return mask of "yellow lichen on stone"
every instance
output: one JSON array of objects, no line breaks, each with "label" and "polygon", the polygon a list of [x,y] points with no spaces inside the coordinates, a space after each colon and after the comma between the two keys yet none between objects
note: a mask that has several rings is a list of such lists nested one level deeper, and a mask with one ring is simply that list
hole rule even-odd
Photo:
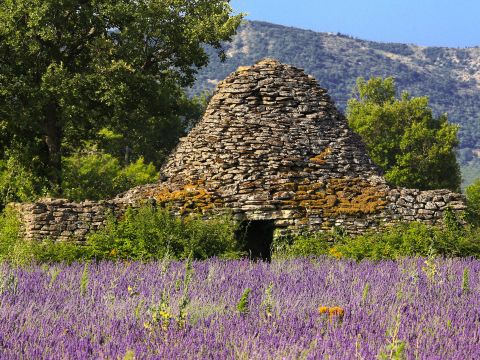
[{"label": "yellow lichen on stone", "polygon": [[305,218],[307,217],[300,219],[298,222],[299,225],[308,225],[310,221],[309,218]]},{"label": "yellow lichen on stone", "polygon": [[326,157],[332,152],[332,148],[328,147],[325,149],[319,154],[311,158],[310,157],[310,161],[318,165],[321,165],[326,163]]},{"label": "yellow lichen on stone", "polygon": [[155,198],[159,206],[171,208],[175,211],[177,211],[182,215],[190,213],[204,213],[215,208],[216,205],[220,206],[222,203],[221,199],[217,198],[214,199],[212,194],[202,187],[200,182],[193,183],[184,185],[178,189],[172,190],[167,187],[160,188],[154,195]]},{"label": "yellow lichen on stone", "polygon": [[342,214],[348,215],[367,214],[376,213],[386,206],[385,192],[361,179],[332,179],[329,183],[327,190],[328,193],[336,197],[336,202],[331,206],[324,210],[324,215],[329,216],[334,216]]},{"label": "yellow lichen on stone", "polygon": [[250,70],[251,67],[249,66],[241,66],[237,68],[237,72],[242,72]]},{"label": "yellow lichen on stone", "polygon": [[297,186],[295,183],[291,182],[289,183],[285,183],[277,185],[277,189],[280,191],[296,191],[297,187]]},{"label": "yellow lichen on stone", "polygon": [[312,184],[308,186],[304,185],[298,186],[294,199],[282,202],[283,206],[291,207],[296,205],[304,210],[306,214],[313,210],[321,210],[323,217],[334,218],[340,215],[359,215],[372,214],[378,212],[386,206],[385,192],[364,180],[356,178],[341,178],[337,179],[330,179],[326,184]]}]

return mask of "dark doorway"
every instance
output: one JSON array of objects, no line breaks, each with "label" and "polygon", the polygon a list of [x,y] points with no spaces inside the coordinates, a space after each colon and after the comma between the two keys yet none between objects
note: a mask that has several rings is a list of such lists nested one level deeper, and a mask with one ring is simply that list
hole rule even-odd
[{"label": "dark doorway", "polygon": [[255,220],[253,221],[246,221],[242,223],[239,232],[240,237],[244,242],[246,251],[248,251],[250,259],[261,259],[267,261],[271,261],[271,248],[273,240],[274,228],[274,224],[273,220]]}]

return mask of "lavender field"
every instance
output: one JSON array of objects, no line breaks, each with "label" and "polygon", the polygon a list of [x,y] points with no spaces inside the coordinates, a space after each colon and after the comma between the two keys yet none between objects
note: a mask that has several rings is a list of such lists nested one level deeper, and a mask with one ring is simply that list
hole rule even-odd
[{"label": "lavender field", "polygon": [[415,259],[374,263],[319,258],[261,263],[213,260],[192,263],[163,261],[156,263],[101,263],[16,268],[0,265],[0,359],[246,359],[476,359],[480,359],[480,262],[473,260],[435,260]]}]

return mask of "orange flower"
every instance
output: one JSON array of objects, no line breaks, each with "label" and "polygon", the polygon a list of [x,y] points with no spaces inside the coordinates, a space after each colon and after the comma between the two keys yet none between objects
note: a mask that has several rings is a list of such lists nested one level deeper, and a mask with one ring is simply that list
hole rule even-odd
[{"label": "orange flower", "polygon": [[336,317],[341,321],[342,321],[345,313],[344,309],[340,307],[332,307],[320,306],[319,309],[319,313],[322,314],[328,314],[328,318],[331,323],[334,317]]},{"label": "orange flower", "polygon": [[319,309],[319,313],[322,314],[327,313],[329,310],[329,308],[325,306],[320,306]]},{"label": "orange flower", "polygon": [[338,316],[339,318],[343,318],[344,316],[344,309],[340,307],[332,307],[330,308],[329,309],[329,317]]},{"label": "orange flower", "polygon": [[340,251],[336,250],[338,249],[334,247],[330,249],[329,252],[330,255],[338,259],[342,258],[343,256],[343,255]]}]

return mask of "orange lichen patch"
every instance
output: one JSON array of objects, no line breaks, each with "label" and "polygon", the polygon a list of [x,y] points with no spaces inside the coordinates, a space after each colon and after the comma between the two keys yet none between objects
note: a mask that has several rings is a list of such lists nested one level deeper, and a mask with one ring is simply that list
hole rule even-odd
[{"label": "orange lichen patch", "polygon": [[300,202],[299,205],[303,208],[308,211],[313,210],[321,210],[325,209],[326,205],[326,201],[323,199],[312,199],[308,200],[305,200]]},{"label": "orange lichen patch", "polygon": [[332,148],[328,147],[325,149],[319,154],[311,158],[310,157],[310,161],[316,164],[321,165],[326,163],[326,157],[332,152]]},{"label": "orange lichen patch", "polygon": [[172,208],[181,214],[196,213],[204,213],[215,208],[217,206],[221,206],[222,201],[219,197],[214,198],[213,194],[202,187],[203,183],[199,182],[183,185],[181,188],[171,189],[165,186],[157,190],[153,196],[156,199],[158,206]]},{"label": "orange lichen patch", "polygon": [[339,198],[335,195],[334,194],[330,195],[327,195],[325,198],[326,202],[326,206],[327,208],[331,208],[335,207],[338,203],[339,202]]},{"label": "orange lichen patch", "polygon": [[197,189],[196,185],[191,184],[187,184],[186,186],[185,184],[184,191],[189,192],[195,192]]},{"label": "orange lichen patch", "polygon": [[365,214],[371,214],[379,211],[385,207],[386,203],[386,194],[383,190],[376,187],[361,179],[331,179],[327,188],[327,193],[332,194],[331,196],[335,196],[337,200],[334,206],[328,209],[324,214],[328,216],[334,216],[340,214],[352,215]]},{"label": "orange lichen patch", "polygon": [[295,204],[308,213],[313,210],[322,210],[323,216],[333,218],[342,215],[353,215],[372,214],[377,212],[384,208],[386,204],[386,193],[380,188],[373,186],[366,181],[358,178],[341,178],[337,179],[331,179],[325,184],[322,183],[306,185],[299,185],[293,200],[285,201],[281,204],[291,207]]},{"label": "orange lichen patch", "polygon": [[298,185],[292,182],[288,183],[284,183],[276,185],[277,192],[278,191],[296,191],[298,186]]}]

